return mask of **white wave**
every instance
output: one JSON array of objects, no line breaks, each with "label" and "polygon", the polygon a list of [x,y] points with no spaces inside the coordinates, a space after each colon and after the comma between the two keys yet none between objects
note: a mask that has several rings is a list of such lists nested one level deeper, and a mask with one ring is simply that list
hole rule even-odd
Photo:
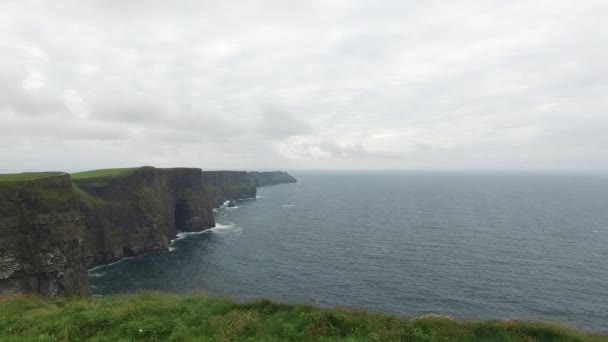
[{"label": "white wave", "polygon": [[223,235],[234,233],[239,233],[239,235],[242,231],[242,228],[237,226],[233,223],[225,224],[216,223],[216,226],[210,229],[209,231],[216,234]]},{"label": "white wave", "polygon": [[[241,207],[236,205],[236,202],[237,204],[238,200],[233,201],[229,200],[226,200],[220,205],[221,206],[212,210],[217,213],[217,212],[225,210],[228,210],[237,209]],[[232,206],[229,205],[232,204]]]},{"label": "white wave", "polygon": [[232,223],[228,224],[225,224],[217,223],[217,221],[214,227],[210,229],[210,231],[229,230],[234,228],[235,226],[236,225]]},{"label": "white wave", "polygon": [[90,275],[92,271],[93,272],[105,266],[108,266],[106,265],[98,265],[92,268],[87,270],[87,273],[88,271]]},{"label": "white wave", "polygon": [[96,277],[101,277],[105,275],[105,273],[103,272],[91,273],[89,270],[89,276],[91,277],[98,278]]},{"label": "white wave", "polygon": [[267,197],[260,195],[256,195],[256,197],[254,198],[259,199],[263,199]]},{"label": "white wave", "polygon": [[176,234],[176,238],[172,240],[171,241],[172,244],[175,241],[183,239],[189,236],[198,235],[202,234],[210,230],[211,229],[206,229],[206,230],[194,232],[181,232]]},{"label": "white wave", "polygon": [[[140,258],[152,253],[156,253],[161,251],[156,250],[134,256],[124,257],[118,260],[111,263],[100,265],[98,265],[92,268],[87,270],[90,276],[96,273],[91,273],[104,268],[115,265],[124,261],[130,260],[131,259]],[[173,241],[175,240],[171,240],[171,244]],[[102,273],[100,276],[103,275]]]},{"label": "white wave", "polygon": [[285,205],[281,205],[281,207],[286,208],[295,207],[295,205],[291,204],[283,204]]},{"label": "white wave", "polygon": [[176,234],[176,238],[171,240],[169,246],[168,251],[171,252],[175,250],[177,248],[173,245],[176,241],[184,239],[189,236],[202,234],[207,232],[211,229],[207,229],[202,231],[196,232],[181,232]]},{"label": "white wave", "polygon": [[224,234],[228,233],[232,231],[239,232],[243,230],[232,223],[226,224],[216,223],[215,226],[211,228],[202,231],[194,232],[181,232],[177,234],[175,239],[171,240],[169,250],[170,251],[176,250],[173,245],[175,241],[181,240],[186,238],[190,236],[199,235],[209,233],[217,233]]},{"label": "white wave", "polygon": [[123,261],[139,257],[140,257],[146,254],[142,254],[142,255],[131,257],[124,257],[121,259],[111,263],[107,264],[99,265],[92,268],[88,270],[89,274],[91,274],[91,272],[97,271],[97,270],[123,262]]}]

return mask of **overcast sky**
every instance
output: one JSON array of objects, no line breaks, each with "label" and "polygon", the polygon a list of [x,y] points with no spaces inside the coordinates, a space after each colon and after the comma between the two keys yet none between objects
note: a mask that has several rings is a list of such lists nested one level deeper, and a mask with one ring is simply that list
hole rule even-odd
[{"label": "overcast sky", "polygon": [[169,166],[194,166],[206,169],[300,169],[304,168],[355,169],[608,169],[608,2],[604,0],[491,1],[487,0],[435,1],[329,1],[145,1],[141,0],[53,1],[0,0],[0,170],[69,170],[140,165]]}]

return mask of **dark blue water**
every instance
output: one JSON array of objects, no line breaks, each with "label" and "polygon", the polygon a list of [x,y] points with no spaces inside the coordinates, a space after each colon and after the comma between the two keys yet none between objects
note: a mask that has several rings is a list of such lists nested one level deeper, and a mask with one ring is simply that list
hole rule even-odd
[{"label": "dark blue water", "polygon": [[236,209],[219,209],[216,214],[219,227],[175,241],[171,252],[160,252],[92,270],[91,279],[96,294],[103,295],[150,289],[174,292],[202,291],[244,299],[262,296],[285,301],[329,306],[352,307],[411,316],[433,312],[462,318],[539,320],[560,322],[592,331],[608,332],[608,180],[607,176],[498,173],[487,173],[295,172],[300,183],[260,188],[257,199],[241,201]]}]

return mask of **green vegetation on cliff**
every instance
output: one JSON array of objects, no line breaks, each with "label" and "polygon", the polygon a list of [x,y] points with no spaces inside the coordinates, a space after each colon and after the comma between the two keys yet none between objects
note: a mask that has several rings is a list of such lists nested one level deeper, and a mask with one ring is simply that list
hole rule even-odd
[{"label": "green vegetation on cliff", "polygon": [[83,236],[83,218],[81,213],[76,207],[75,197],[69,175],[62,173],[45,173],[30,177],[20,177],[21,181],[16,180],[8,182],[0,182],[0,293],[9,292],[34,292],[50,296],[91,295],[86,269],[83,260],[82,240]]},{"label": "green vegetation on cliff", "polygon": [[79,199],[85,203],[92,206],[97,205],[102,205],[107,204],[107,202],[100,198],[92,195],[83,190],[77,185],[73,183],[72,184],[72,189],[74,193],[77,197]]},{"label": "green vegetation on cliff", "polygon": [[[126,176],[132,173],[140,167],[136,167],[134,168],[121,168],[105,169],[93,170],[75,173],[70,174],[71,178],[80,180],[96,178],[109,178],[122,176]],[[13,182],[26,181],[66,174],[63,172],[22,172],[24,173],[6,174],[0,174],[0,182]]]},{"label": "green vegetation on cliff", "polygon": [[72,180],[77,184],[89,187],[104,187],[109,185],[111,180],[115,178],[124,177],[134,174],[140,167],[134,168],[123,168],[103,169],[80,172],[71,174]]},{"label": "green vegetation on cliff", "polygon": [[93,170],[75,173],[71,173],[72,179],[80,179],[97,178],[101,178],[121,176],[125,176],[130,174],[139,168],[113,168],[111,169],[103,169]]},{"label": "green vegetation on cliff", "polygon": [[55,176],[64,174],[61,172],[23,172],[25,173],[9,174],[0,174],[0,182],[12,182],[25,181],[48,177]]},{"label": "green vegetation on cliff", "polygon": [[209,298],[203,295],[172,295],[156,293],[141,293],[132,295],[91,299],[71,299],[51,300],[28,296],[0,297],[0,341],[80,341],[84,340],[101,341],[608,341],[607,336],[594,336],[552,324],[511,321],[458,321],[440,316],[427,316],[409,320],[386,315],[339,309],[321,309],[305,305],[288,305],[265,300],[242,304],[226,299]]},{"label": "green vegetation on cliff", "polygon": [[221,205],[224,201],[255,197],[256,189],[245,171],[203,171],[199,168],[160,168],[144,167],[95,170],[71,174],[56,172],[9,174],[0,175],[0,293],[36,293],[51,296],[91,295],[86,268],[119,260],[124,257],[168,249],[171,240],[180,232],[198,232],[215,226],[213,208]]}]

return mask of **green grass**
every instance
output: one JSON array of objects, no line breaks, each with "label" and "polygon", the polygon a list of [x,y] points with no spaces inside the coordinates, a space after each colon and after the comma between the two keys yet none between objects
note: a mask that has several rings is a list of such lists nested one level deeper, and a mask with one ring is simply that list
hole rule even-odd
[{"label": "green grass", "polygon": [[124,177],[133,174],[137,170],[141,168],[135,167],[133,168],[121,168],[105,169],[93,170],[75,173],[71,174],[72,180],[77,184],[81,186],[92,187],[104,187],[110,184],[111,179],[119,177]]},{"label": "green grass", "polygon": [[104,205],[108,203],[104,200],[98,197],[92,195],[83,190],[77,185],[73,183],[72,184],[72,189],[75,195],[81,200],[86,203],[90,205]]},{"label": "green grass", "polygon": [[26,181],[41,178],[55,176],[64,174],[62,172],[23,172],[25,173],[9,174],[0,174],[0,182],[9,182]]},{"label": "green grass", "polygon": [[[107,169],[93,170],[75,173],[70,174],[71,178],[77,180],[82,180],[99,179],[126,176],[138,169],[137,167],[133,168],[121,168]],[[25,173],[9,174],[0,174],[0,182],[10,182],[25,181],[47,177],[55,176],[65,174],[62,172],[23,172]]]},{"label": "green grass", "polygon": [[133,168],[121,168],[105,169],[93,170],[75,173],[71,174],[72,179],[77,179],[75,180],[82,179],[103,178],[124,176],[128,175],[138,169],[137,167]]},{"label": "green grass", "polygon": [[[136,167],[134,168],[123,168],[103,169],[80,172],[71,174],[71,179],[82,180],[100,178],[109,178],[129,175],[139,168]],[[9,174],[0,174],[0,182],[7,182],[24,181],[46,177],[48,177],[65,174],[62,172],[23,172],[25,173]]]},{"label": "green grass", "polygon": [[556,325],[513,321],[457,321],[441,316],[429,316],[408,320],[386,315],[338,309],[326,310],[304,305],[288,305],[265,300],[248,303],[239,303],[226,299],[212,298],[202,295],[172,295],[156,293],[141,293],[124,296],[117,296],[92,299],[63,299],[55,300],[24,296],[0,297],[0,340],[5,341],[242,341],[584,341],[608,341],[607,336],[594,336]]}]

